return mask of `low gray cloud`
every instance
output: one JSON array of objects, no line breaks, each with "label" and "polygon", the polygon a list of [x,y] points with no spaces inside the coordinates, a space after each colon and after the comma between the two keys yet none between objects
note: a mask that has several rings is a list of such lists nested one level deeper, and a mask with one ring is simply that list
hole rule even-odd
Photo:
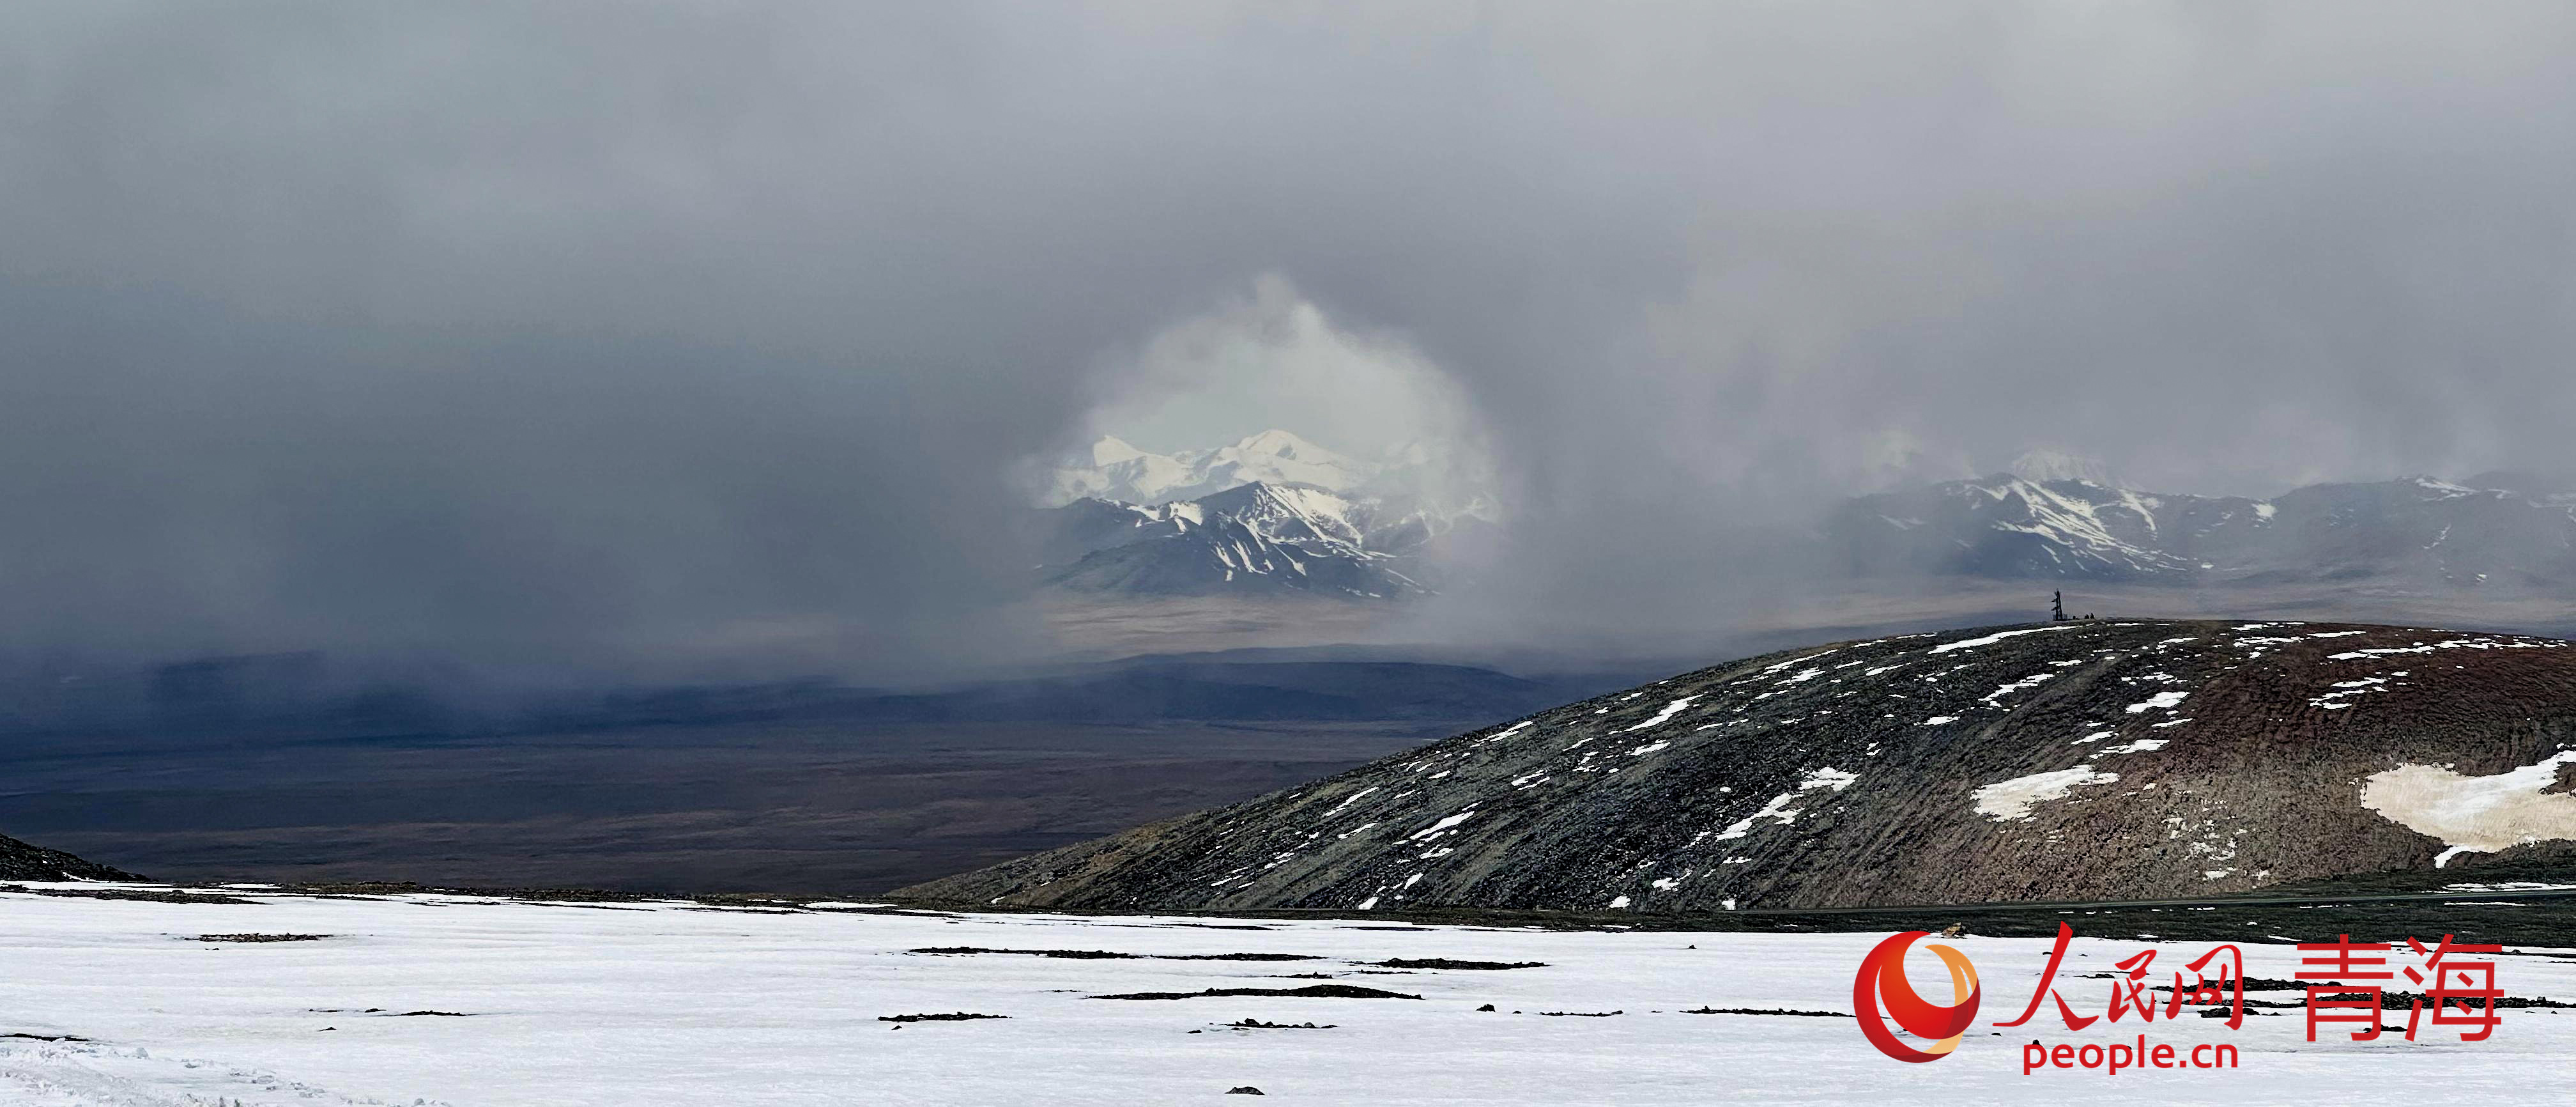
[{"label": "low gray cloud", "polygon": [[1292,5],[100,5],[23,6],[0,19],[0,643],[13,651],[147,654],[314,645],[580,667],[924,673],[1046,649],[1010,606],[1027,568],[996,518],[1017,505],[1007,464],[1081,430],[1111,355],[1278,273],[1342,327],[1400,342],[1447,374],[1514,486],[1509,552],[1472,600],[1482,632],[1722,624],[1756,595],[1747,527],[1791,524],[1821,500],[1914,472],[1999,465],[2026,444],[2066,444],[2156,488],[2264,493],[2306,480],[2509,467],[2574,470],[2576,235],[2564,187],[2576,162],[2576,18],[2561,4],[2430,10],[2370,6]]}]

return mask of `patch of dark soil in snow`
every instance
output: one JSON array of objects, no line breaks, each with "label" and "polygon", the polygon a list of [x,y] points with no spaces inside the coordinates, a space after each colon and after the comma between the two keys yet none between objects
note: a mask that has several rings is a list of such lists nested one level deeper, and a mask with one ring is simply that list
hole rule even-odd
[{"label": "patch of dark soil in snow", "polygon": [[232,933],[228,934],[208,934],[198,936],[190,940],[202,942],[239,943],[269,943],[319,941],[331,937],[331,935],[286,933]]},{"label": "patch of dark soil in snow", "polygon": [[1386,998],[1420,1000],[1420,996],[1344,984],[1325,984],[1296,988],[1260,988],[1256,987],[1212,988],[1190,993],[1162,992],[1147,992],[1103,995],[1090,997],[1097,999],[1139,1000],[1172,1000],[1207,997],[1244,996],[1271,996],[1337,998]]}]

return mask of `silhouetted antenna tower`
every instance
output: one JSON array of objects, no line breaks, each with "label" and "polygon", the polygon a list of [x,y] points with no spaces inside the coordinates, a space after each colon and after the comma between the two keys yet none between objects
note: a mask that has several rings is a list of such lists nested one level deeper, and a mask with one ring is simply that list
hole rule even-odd
[{"label": "silhouetted antenna tower", "polygon": [[2068,621],[2069,618],[2065,612],[2062,601],[2062,590],[2052,592],[2052,621]]}]

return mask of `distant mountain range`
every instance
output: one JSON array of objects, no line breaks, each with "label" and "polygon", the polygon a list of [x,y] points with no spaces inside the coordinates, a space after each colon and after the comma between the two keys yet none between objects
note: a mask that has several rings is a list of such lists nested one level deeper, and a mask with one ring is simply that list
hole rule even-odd
[{"label": "distant mountain range", "polygon": [[[1923,576],[2116,582],[2152,585],[2376,584],[2411,590],[2563,591],[2576,583],[2576,488],[2524,475],[2489,472],[2459,483],[2429,478],[2310,485],[2267,500],[2152,492],[2122,486],[2096,461],[2060,451],[2036,449],[1995,475],[1927,484],[1844,500],[1809,533],[1780,536],[1806,562],[1855,578]],[[1074,591],[1132,595],[1301,595],[1377,601],[1436,592],[1443,566],[1493,539],[1496,510],[1483,497],[1448,504],[1423,496],[1408,477],[1426,462],[1419,447],[1373,462],[1357,461],[1276,429],[1225,447],[1167,455],[1146,453],[1111,437],[1048,473],[1047,486],[1060,505],[1041,510],[1042,579]]]},{"label": "distant mountain range", "polygon": [[2412,586],[2559,589],[2576,582],[2576,492],[2527,477],[2490,473],[2459,484],[2423,477],[2395,481],[2312,485],[2266,500],[2140,492],[2081,479],[2034,480],[2007,473],[1856,498],[1838,507],[1822,526],[1822,542],[1838,565],[1856,575],[1948,574],[1995,578],[2047,578],[2185,584],[2283,584],[2383,580]]}]

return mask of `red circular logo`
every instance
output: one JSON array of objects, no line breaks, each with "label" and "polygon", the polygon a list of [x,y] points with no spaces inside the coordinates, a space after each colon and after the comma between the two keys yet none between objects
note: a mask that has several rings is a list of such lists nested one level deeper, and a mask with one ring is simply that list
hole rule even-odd
[{"label": "red circular logo", "polygon": [[[1903,959],[1915,940],[1928,936],[1928,931],[1899,932],[1875,946],[1863,959],[1854,982],[1855,1015],[1865,1036],[1882,1052],[1903,1062],[1929,1062],[1947,1055],[1959,1044],[1979,1005],[1980,992],[1975,968],[1966,956],[1950,946],[1932,943],[1924,947],[1942,959],[1950,974],[1955,996],[1948,1006],[1929,1003],[1917,994],[1905,976]],[[1886,1024],[1891,1018],[1897,1026],[1919,1038],[1933,1040],[1929,1046],[1919,1050],[1898,1039]]]}]

